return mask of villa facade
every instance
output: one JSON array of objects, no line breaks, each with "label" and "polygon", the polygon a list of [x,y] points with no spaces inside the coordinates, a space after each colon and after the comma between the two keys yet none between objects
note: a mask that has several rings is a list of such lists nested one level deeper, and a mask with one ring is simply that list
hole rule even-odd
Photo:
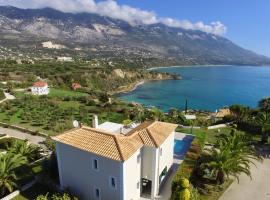
[{"label": "villa facade", "polygon": [[34,95],[48,95],[49,93],[49,87],[47,83],[42,81],[37,81],[39,82],[35,82],[31,88],[31,93]]},{"label": "villa facade", "polygon": [[83,126],[69,131],[55,137],[59,172],[60,183],[62,188],[68,188],[83,200],[136,200],[142,197],[153,198],[158,196],[160,187],[172,166],[173,162],[174,133],[177,125],[173,124],[155,121],[151,122],[146,122],[126,128],[122,125],[109,122],[99,125],[96,117],[93,121],[93,128]]}]

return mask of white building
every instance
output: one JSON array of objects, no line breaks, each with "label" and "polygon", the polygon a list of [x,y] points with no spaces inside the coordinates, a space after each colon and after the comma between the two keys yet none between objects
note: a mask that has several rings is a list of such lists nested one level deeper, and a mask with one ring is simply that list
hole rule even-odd
[{"label": "white building", "polygon": [[37,81],[39,82],[35,82],[31,88],[31,93],[34,95],[45,95],[49,94],[49,88],[47,83],[42,81]]},{"label": "white building", "polygon": [[159,190],[172,166],[173,162],[174,132],[177,125],[158,121],[152,122],[147,121],[134,128],[125,129],[123,125],[107,122],[98,126],[97,118],[94,118],[93,128],[82,126],[83,127],[73,129],[53,138],[56,142],[57,157],[58,163],[60,183],[62,188],[68,188],[80,197],[78,199],[89,200],[139,200],[141,197],[154,198],[159,195]]}]

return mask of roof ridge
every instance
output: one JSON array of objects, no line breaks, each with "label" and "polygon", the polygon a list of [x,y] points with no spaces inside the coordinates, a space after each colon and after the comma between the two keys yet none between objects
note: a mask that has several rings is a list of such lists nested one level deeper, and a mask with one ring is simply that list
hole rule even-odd
[{"label": "roof ridge", "polygon": [[123,152],[121,150],[117,135],[113,135],[114,140],[116,144],[117,149],[119,153],[121,160],[124,161],[125,160],[123,154]]},{"label": "roof ridge", "polygon": [[158,145],[153,136],[152,135],[151,131],[148,129],[148,128],[147,126],[146,130],[149,136],[154,143],[157,148],[158,146]]},{"label": "roof ridge", "polygon": [[106,131],[102,129],[99,129],[86,126],[84,126],[80,128],[82,128],[82,129],[94,131],[94,132],[99,133],[104,135],[108,135],[113,137],[114,136],[118,134],[111,133]]}]

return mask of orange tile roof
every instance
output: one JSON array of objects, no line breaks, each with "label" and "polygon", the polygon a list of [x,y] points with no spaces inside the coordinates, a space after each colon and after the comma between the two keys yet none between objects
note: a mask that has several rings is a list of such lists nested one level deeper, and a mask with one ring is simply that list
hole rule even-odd
[{"label": "orange tile roof", "polygon": [[174,131],[177,126],[176,124],[161,122],[155,121],[157,122],[145,122],[140,125],[125,135],[119,134],[115,134],[107,132],[103,130],[86,127],[84,126],[80,128],[73,129],[64,133],[53,138],[55,141],[69,145],[85,151],[89,152],[111,159],[119,161],[124,161],[131,157],[135,152],[143,146],[148,146],[157,148],[163,143],[170,134]]},{"label": "orange tile roof", "polygon": [[222,118],[231,114],[231,113],[230,109],[226,108],[227,109],[220,109],[218,113],[216,115],[217,118]]},{"label": "orange tile roof", "polygon": [[81,88],[81,85],[78,83],[72,83],[72,87],[73,89],[77,89]]},{"label": "orange tile roof", "polygon": [[33,87],[45,87],[49,85],[47,83],[42,81],[37,81],[39,82],[35,82],[33,85]]}]

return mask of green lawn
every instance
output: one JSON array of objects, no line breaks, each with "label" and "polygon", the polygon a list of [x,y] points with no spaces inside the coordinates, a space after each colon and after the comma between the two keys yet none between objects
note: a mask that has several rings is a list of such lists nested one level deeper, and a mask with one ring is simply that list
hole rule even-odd
[{"label": "green lawn", "polygon": [[80,92],[69,90],[58,89],[54,88],[50,88],[50,92],[48,96],[51,97],[57,98],[70,97],[77,97],[88,96],[88,94],[86,93]]},{"label": "green lawn", "polygon": [[223,128],[207,130],[204,128],[197,129],[193,129],[191,133],[191,129],[185,128],[178,128],[177,131],[180,132],[190,134],[196,135],[198,136],[205,135],[207,144],[208,143],[215,143],[216,139],[216,135],[217,136],[221,134],[229,134],[231,132],[232,128],[229,127]]}]

